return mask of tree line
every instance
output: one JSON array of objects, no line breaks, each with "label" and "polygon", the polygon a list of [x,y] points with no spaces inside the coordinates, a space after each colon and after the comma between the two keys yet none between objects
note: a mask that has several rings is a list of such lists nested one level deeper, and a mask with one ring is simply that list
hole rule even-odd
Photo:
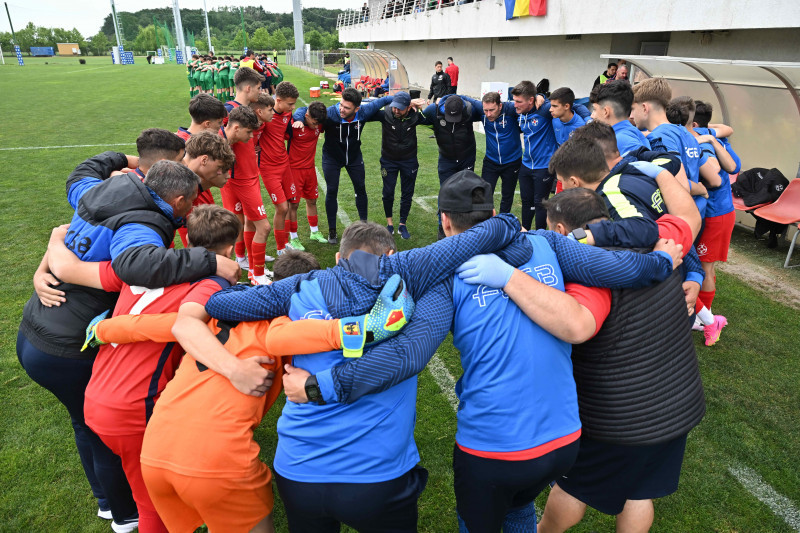
[{"label": "tree line", "polygon": [[[221,7],[207,12],[212,45],[216,51],[242,51],[246,41],[248,48],[259,51],[276,49],[281,50],[294,47],[293,17],[291,13],[271,13],[258,6],[243,7],[244,30],[242,26],[242,13],[236,7]],[[32,22],[16,33],[17,43],[25,54],[31,47],[48,46],[55,47],[58,42],[78,43],[82,54],[107,55],[116,40],[111,13],[106,16],[100,31],[92,37],[84,38],[77,29],[68,30],[35,26]],[[172,10],[168,8],[144,9],[135,12],[118,12],[117,16],[122,28],[121,38],[126,49],[141,54],[165,44],[165,37],[160,26],[156,28],[156,22],[168,25],[173,41],[178,42],[174,31]],[[342,47],[335,25],[340,9],[307,8],[303,10],[304,42],[314,49],[332,50]],[[200,52],[208,52],[208,42],[202,9],[181,9],[181,22],[186,33],[194,36],[195,45]],[[0,46],[5,51],[13,51],[11,32],[0,32]],[[348,43],[348,47],[363,47],[365,43]]]}]

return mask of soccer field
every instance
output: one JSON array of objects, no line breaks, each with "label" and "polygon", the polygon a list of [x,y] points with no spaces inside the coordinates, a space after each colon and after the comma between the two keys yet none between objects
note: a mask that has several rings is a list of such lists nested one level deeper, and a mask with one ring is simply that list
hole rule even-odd
[{"label": "soccer field", "polygon": [[[159,127],[173,131],[188,124],[189,91],[184,68],[173,65],[149,65],[140,57],[134,66],[115,66],[106,58],[89,58],[84,66],[74,58],[27,59],[24,69],[8,61],[0,70],[0,108],[8,120],[0,132],[0,215],[5,236],[0,251],[9,263],[0,273],[3,290],[0,299],[0,410],[0,532],[108,532],[108,523],[96,517],[95,503],[81,469],[67,412],[51,394],[31,381],[16,360],[15,343],[23,306],[32,293],[31,277],[43,253],[52,227],[69,221],[72,213],[63,188],[69,172],[85,158],[109,149],[135,154],[135,139],[142,128]],[[699,334],[695,337],[706,394],[707,412],[704,421],[690,433],[680,489],[676,494],[656,502],[655,532],[731,532],[800,531],[800,391],[800,312],[777,303],[731,275],[719,274],[715,312],[725,314],[730,322],[717,346],[706,349]],[[421,532],[457,532],[451,462],[456,420],[453,386],[461,372],[458,354],[447,339],[420,378],[416,438],[423,464],[431,476],[419,503]],[[413,207],[407,224],[413,239],[396,241],[401,250],[430,243],[436,238],[437,149],[428,129],[418,129],[420,167]],[[371,220],[384,224],[379,163],[380,124],[371,124],[362,136]],[[270,465],[276,444],[275,425],[282,403],[281,399],[255,433],[265,462]],[[343,172],[339,194],[339,235],[348,220],[357,220],[351,182]],[[325,268],[334,264],[335,247],[308,241],[308,224],[301,204],[300,237]],[[299,106],[311,101],[308,88],[318,84],[320,77],[289,67],[282,67],[287,79],[300,88]],[[613,531],[614,519],[591,510],[575,531]],[[275,506],[277,531],[287,531],[280,503]],[[320,229],[327,232],[321,188]],[[658,309],[653,309],[653,328],[659,327]],[[546,497],[544,493],[536,502],[540,514]],[[399,216],[399,184],[395,202],[395,217]],[[483,137],[478,135],[479,161],[483,150]],[[335,101],[324,95],[320,100],[329,106]],[[266,251],[275,250],[272,237]],[[519,215],[518,200],[512,210]]]}]

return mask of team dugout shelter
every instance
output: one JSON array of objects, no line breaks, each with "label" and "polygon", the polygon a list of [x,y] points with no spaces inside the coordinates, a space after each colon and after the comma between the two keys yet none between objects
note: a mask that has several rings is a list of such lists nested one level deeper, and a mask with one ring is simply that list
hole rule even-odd
[{"label": "team dugout shelter", "polygon": [[405,67],[395,55],[388,51],[377,49],[344,49],[350,55],[350,70],[353,87],[363,76],[374,78],[384,79],[389,71],[389,94],[395,94],[396,92],[409,90],[409,78]]}]

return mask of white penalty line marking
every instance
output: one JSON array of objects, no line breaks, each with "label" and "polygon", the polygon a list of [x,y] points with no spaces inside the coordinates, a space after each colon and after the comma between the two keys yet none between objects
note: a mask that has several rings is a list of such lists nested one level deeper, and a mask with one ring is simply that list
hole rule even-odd
[{"label": "white penalty line marking", "polygon": [[20,147],[4,148],[0,148],[0,151],[25,150],[59,149],[70,148],[78,148],[99,147],[122,146],[134,146],[136,142],[130,142],[128,143],[102,144],[72,145],[49,146],[27,147]]},{"label": "white penalty line marking", "polygon": [[768,507],[773,513],[781,518],[795,531],[800,531],[800,512],[789,499],[775,491],[756,471],[744,466],[737,465],[728,467],[729,472],[743,485],[748,492]]},{"label": "white penalty line marking", "polygon": [[[340,206],[338,209],[337,215],[344,225],[345,227],[351,225],[351,219],[344,210]],[[327,197],[327,189],[325,181],[319,171],[315,166],[315,171],[317,176],[318,186],[323,192]]]},{"label": "white penalty line marking", "polygon": [[445,397],[450,404],[454,411],[457,411],[459,401],[455,393],[456,380],[450,373],[441,359],[436,352],[428,363],[427,368],[436,382]]}]

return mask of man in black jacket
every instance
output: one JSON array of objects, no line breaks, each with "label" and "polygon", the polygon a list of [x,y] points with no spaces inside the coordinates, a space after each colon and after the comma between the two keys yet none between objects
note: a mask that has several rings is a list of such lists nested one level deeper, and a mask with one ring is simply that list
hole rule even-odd
[{"label": "man in black jacket", "polygon": [[400,174],[401,186],[400,218],[398,231],[403,239],[409,239],[410,235],[406,223],[411,206],[419,163],[417,159],[417,146],[416,125],[431,123],[426,116],[416,111],[415,107],[423,101],[412,102],[408,92],[395,93],[392,103],[384,108],[376,117],[382,124],[381,173],[383,181],[382,195],[388,230],[393,234],[394,228],[392,215],[395,191],[398,173]]},{"label": "man in black jacket", "polygon": [[428,100],[435,103],[438,99],[450,93],[450,89],[452,84],[450,76],[445,72],[443,70],[443,65],[441,61],[437,61],[435,64],[435,72],[432,77],[430,88],[430,91],[427,97]]}]

